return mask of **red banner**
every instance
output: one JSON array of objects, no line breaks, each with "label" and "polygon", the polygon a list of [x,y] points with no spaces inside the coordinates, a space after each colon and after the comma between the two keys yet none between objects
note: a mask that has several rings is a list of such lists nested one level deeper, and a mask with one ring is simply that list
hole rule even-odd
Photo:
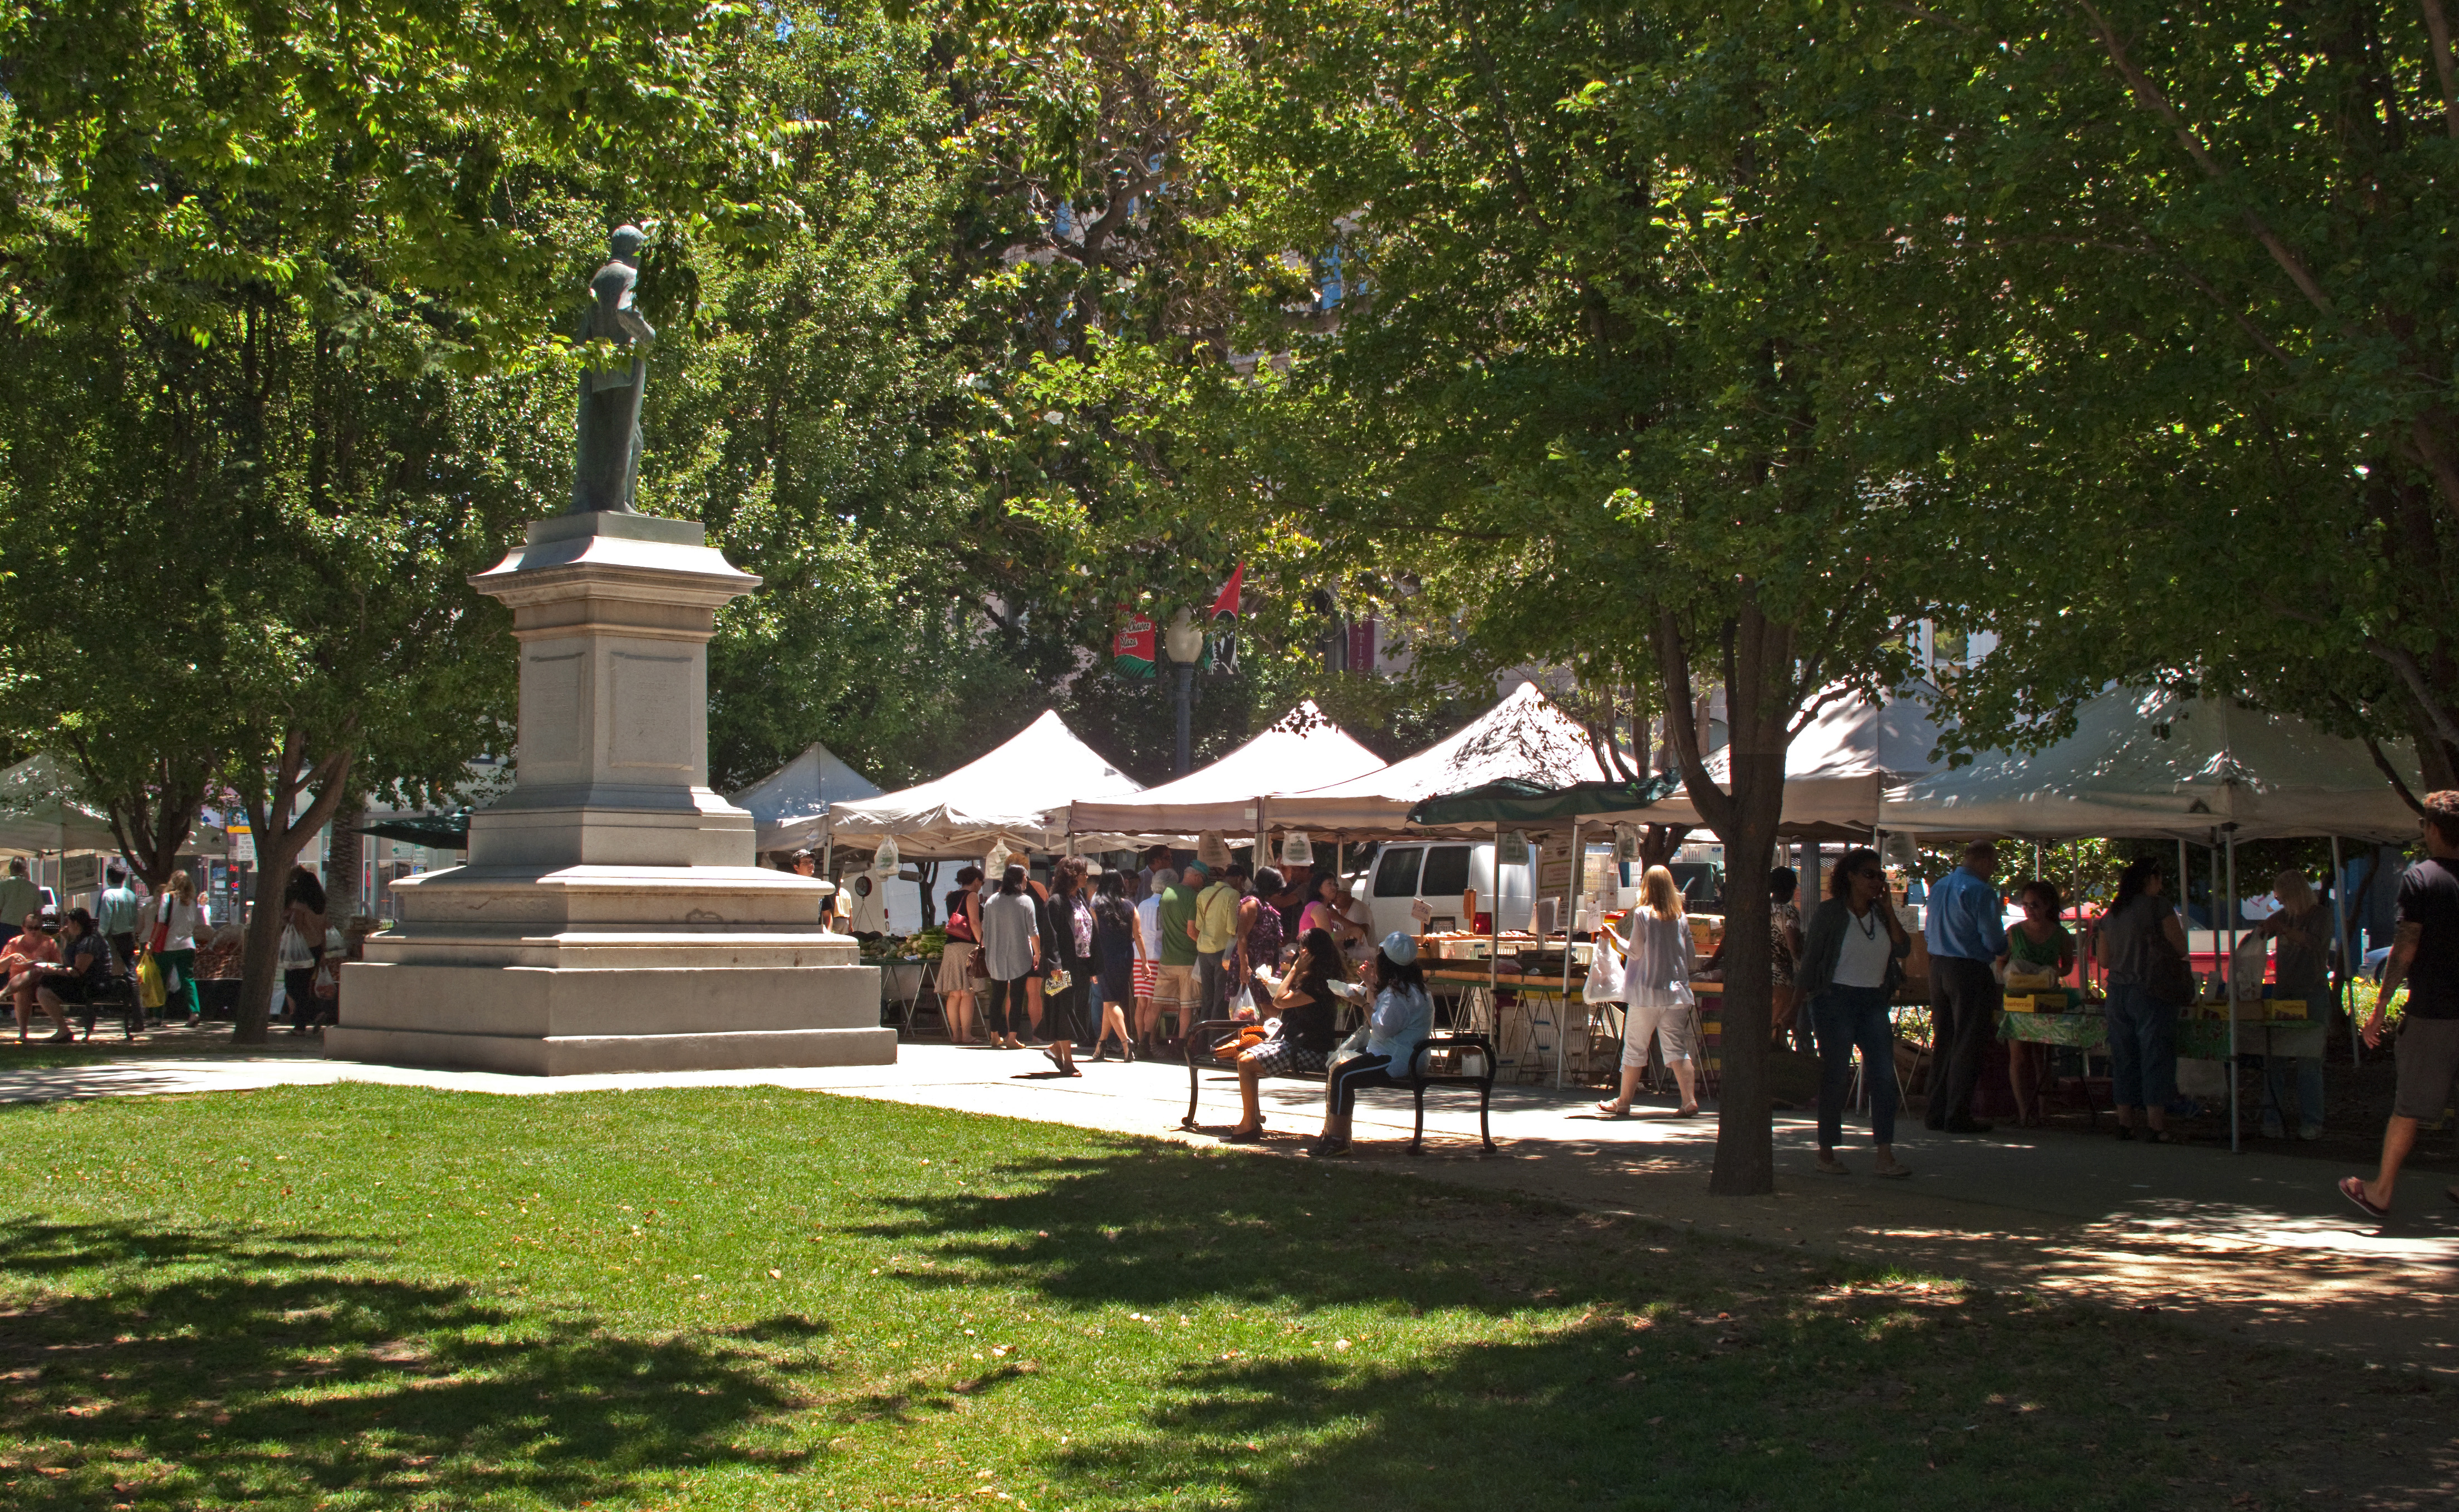
[{"label": "red banner", "polygon": [[1125,624],[1114,637],[1113,654],[1114,669],[1123,676],[1146,680],[1153,676],[1158,654],[1158,628],[1153,619],[1122,605],[1121,609],[1127,617]]}]

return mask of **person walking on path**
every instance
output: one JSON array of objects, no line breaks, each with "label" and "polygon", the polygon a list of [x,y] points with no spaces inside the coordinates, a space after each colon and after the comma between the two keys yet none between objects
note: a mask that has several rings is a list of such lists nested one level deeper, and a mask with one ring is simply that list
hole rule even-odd
[{"label": "person walking on path", "polygon": [[[2276,875],[2272,892],[2282,907],[2259,924],[2257,933],[2275,941],[2272,998],[2304,1001],[2312,1018],[2325,1018],[2330,998],[2329,956],[2333,934],[2332,919],[2300,872],[2285,869]],[[2323,1065],[2322,1058],[2265,1055],[2261,1133],[2265,1139],[2283,1139],[2292,1082],[2301,1140],[2319,1141],[2323,1135]]]},{"label": "person walking on path", "polygon": [[1153,995],[1156,1016],[1172,1016],[1177,1038],[1187,1037],[1199,1018],[1202,998],[1197,976],[1198,956],[1195,923],[1198,899],[1211,879],[1207,865],[1198,859],[1186,865],[1175,883],[1163,888],[1158,912],[1160,965]]},{"label": "person walking on path", "polygon": [[[2387,1007],[2403,985],[2410,991],[2395,1046],[2396,1086],[2392,1115],[2387,1120],[2378,1173],[2371,1181],[2352,1175],[2339,1182],[2339,1190],[2369,1216],[2388,1217],[2398,1175],[2425,1124],[2438,1121],[2459,1084],[2459,789],[2427,793],[2421,821],[2427,856],[2404,874],[2398,888],[2393,943],[2374,1010],[2361,1033],[2368,1047],[2380,1044]],[[2459,1203],[2459,1185],[2445,1193]]]},{"label": "person walking on path", "polygon": [[146,914],[146,944],[164,975],[164,1023],[176,1020],[190,1026],[201,1021],[201,1002],[194,975],[199,934],[211,928],[209,909],[196,900],[194,879],[187,871],[174,872],[162,892],[153,899]]},{"label": "person walking on path", "polygon": [[1818,1170],[1835,1176],[1851,1172],[1836,1156],[1854,1050],[1860,1049],[1863,1078],[1870,1090],[1872,1137],[1878,1159],[1874,1173],[1888,1178],[1912,1174],[1896,1157],[1892,1145],[1899,1097],[1893,1053],[1894,1034],[1889,1009],[1910,950],[1910,937],[1891,906],[1881,859],[1875,850],[1849,850],[1830,875],[1829,897],[1818,905],[1806,931],[1795,981],[1806,998],[1820,1061],[1817,1123]]},{"label": "person walking on path", "polygon": [[1643,876],[1642,906],[1630,911],[1624,983],[1625,1023],[1619,1097],[1597,1103],[1599,1112],[1609,1118],[1626,1117],[1649,1060],[1651,1040],[1658,1043],[1680,1091],[1680,1118],[1698,1114],[1694,1048],[1697,1027],[1696,1000],[1690,983],[1696,970],[1694,947],[1680,890],[1666,866],[1650,866]]},{"label": "person walking on path", "polygon": [[38,914],[43,907],[40,890],[28,878],[26,861],[21,857],[12,857],[8,861],[5,878],[0,878],[0,931],[5,931],[7,938],[0,938],[0,948],[5,948],[8,941],[21,933],[17,923],[31,914]]},{"label": "person walking on path", "polygon": [[1271,899],[1282,892],[1287,885],[1277,869],[1266,866],[1255,873],[1253,891],[1238,903],[1240,920],[1234,961],[1230,973],[1232,982],[1241,985],[1251,981],[1258,969],[1277,975],[1280,970],[1285,920]]},{"label": "person walking on path", "polygon": [[1198,892],[1195,914],[1197,973],[1202,1018],[1214,1019],[1229,1018],[1230,967],[1239,930],[1239,906],[1244,891],[1243,870],[1235,862],[1224,869],[1222,877]]},{"label": "person walking on path", "polygon": [[1796,899],[1799,881],[1796,870],[1780,866],[1770,871],[1770,961],[1772,1049],[1787,1050],[1795,1039],[1797,1020],[1803,998],[1797,983],[1797,964],[1804,947],[1803,923]]},{"label": "person walking on path", "polygon": [[126,963],[135,960],[137,946],[136,934],[141,905],[137,895],[128,884],[128,871],[123,864],[114,860],[106,869],[106,888],[98,897],[95,915],[97,931],[108,940],[120,961]]},{"label": "person walking on path", "polygon": [[1124,1014],[1133,1002],[1141,1018],[1145,996],[1137,991],[1134,973],[1143,954],[1142,925],[1136,907],[1128,902],[1123,874],[1107,870],[1098,878],[1094,904],[1094,965],[1099,1020],[1091,1060],[1107,1060],[1109,1040],[1116,1039],[1123,1060],[1134,1060],[1135,1041]]},{"label": "person walking on path", "polygon": [[1995,883],[1996,847],[1992,841],[1975,841],[1965,848],[1963,864],[1939,881],[1930,893],[1924,929],[1930,967],[1933,1046],[1932,1089],[1923,1119],[1928,1129],[1964,1134],[1988,1133],[1991,1126],[1972,1119],[1971,1103],[1988,1044],[1995,1037],[2004,996],[1992,964],[2007,951],[2002,902]]},{"label": "person walking on path", "polygon": [[2166,1105],[2175,1093],[2175,1006],[2156,999],[2152,989],[2165,949],[2183,960],[2188,943],[2176,911],[2165,897],[2161,862],[2144,857],[2123,870],[2115,897],[2091,933],[2093,953],[2107,972],[2108,995],[2104,1015],[2112,1072],[2112,1094],[2120,1140],[2133,1140],[2136,1114],[2147,1124],[2151,1143],[2175,1143],[2165,1129]]},{"label": "person walking on path", "polygon": [[1045,905],[1056,948],[1048,957],[1065,976],[1064,986],[1045,987],[1043,1026],[1047,1044],[1043,1052],[1061,1076],[1081,1076],[1074,1063],[1072,1047],[1089,1034],[1098,1035],[1098,1027],[1087,1030],[1085,1008],[1089,1000],[1095,974],[1095,920],[1087,862],[1081,856],[1061,857],[1054,868],[1052,892]]},{"label": "person walking on path", "polygon": [[1025,985],[1041,968],[1041,944],[1036,897],[1027,891],[1025,867],[1012,863],[1004,870],[998,892],[981,907],[982,949],[988,975],[983,1014],[995,1047],[1011,1050],[1024,1048],[1019,1032],[1027,1018]]},{"label": "person walking on path", "polygon": [[1149,893],[1135,904],[1138,932],[1132,984],[1135,998],[1134,1037],[1139,1049],[1149,1055],[1154,1049],[1153,1037],[1160,1010],[1159,988],[1163,960],[1161,913],[1163,891],[1177,884],[1176,869],[1163,865],[1152,872]]}]

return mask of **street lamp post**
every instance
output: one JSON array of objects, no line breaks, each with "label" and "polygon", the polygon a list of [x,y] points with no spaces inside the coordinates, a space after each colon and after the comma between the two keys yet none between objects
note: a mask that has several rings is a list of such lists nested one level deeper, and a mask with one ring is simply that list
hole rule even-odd
[{"label": "street lamp post", "polygon": [[1203,631],[1188,608],[1181,607],[1173,616],[1165,632],[1165,647],[1176,672],[1176,732],[1174,775],[1187,775],[1191,769],[1191,708],[1194,674],[1204,642]]}]

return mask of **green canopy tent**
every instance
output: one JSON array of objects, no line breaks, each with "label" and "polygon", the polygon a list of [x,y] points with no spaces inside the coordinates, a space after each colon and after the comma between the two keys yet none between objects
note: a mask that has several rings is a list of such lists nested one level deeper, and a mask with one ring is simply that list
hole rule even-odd
[{"label": "green canopy tent", "polygon": [[1484,823],[1514,825],[1642,809],[1665,798],[1680,787],[1679,779],[1670,773],[1648,778],[1551,787],[1517,778],[1504,778],[1456,793],[1426,799],[1412,807],[1407,816],[1409,824],[1429,827]]},{"label": "green canopy tent", "polygon": [[400,816],[359,827],[357,832],[441,850],[465,850],[468,846],[471,808],[465,808],[448,813]]}]

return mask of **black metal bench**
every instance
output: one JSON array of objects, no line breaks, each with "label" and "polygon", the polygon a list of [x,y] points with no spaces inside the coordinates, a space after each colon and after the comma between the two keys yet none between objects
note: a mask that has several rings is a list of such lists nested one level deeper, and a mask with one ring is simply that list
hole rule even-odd
[{"label": "black metal bench", "polygon": [[[124,1039],[133,1040],[141,1016],[137,980],[133,971],[122,970],[112,976],[99,991],[90,994],[81,1004],[74,1005],[82,1010],[84,1041],[91,1042],[98,1016],[105,1010],[116,1008],[120,1012]],[[62,1003],[62,1012],[67,1013],[73,1005]]]},{"label": "black metal bench", "polygon": [[[1409,1075],[1392,1084],[1406,1084],[1413,1092],[1415,1123],[1407,1154],[1421,1155],[1426,1091],[1432,1086],[1474,1086],[1479,1089],[1481,1134],[1483,1152],[1492,1153],[1498,1147],[1490,1135],[1490,1100],[1497,1059],[1492,1040],[1482,1033],[1438,1035],[1420,1043],[1412,1060]],[[1180,1128],[1197,1129],[1196,1114],[1200,1098],[1200,1076],[1207,1070],[1235,1074],[1237,1061],[1214,1057],[1210,1048],[1216,1041],[1251,1025],[1250,1020],[1217,1019],[1200,1021],[1182,1040],[1188,1076],[1189,1099]],[[1475,1075],[1432,1069],[1433,1058],[1450,1051],[1455,1067],[1473,1050],[1482,1072]],[[1310,1075],[1302,1079],[1321,1084],[1320,1075]]]}]

